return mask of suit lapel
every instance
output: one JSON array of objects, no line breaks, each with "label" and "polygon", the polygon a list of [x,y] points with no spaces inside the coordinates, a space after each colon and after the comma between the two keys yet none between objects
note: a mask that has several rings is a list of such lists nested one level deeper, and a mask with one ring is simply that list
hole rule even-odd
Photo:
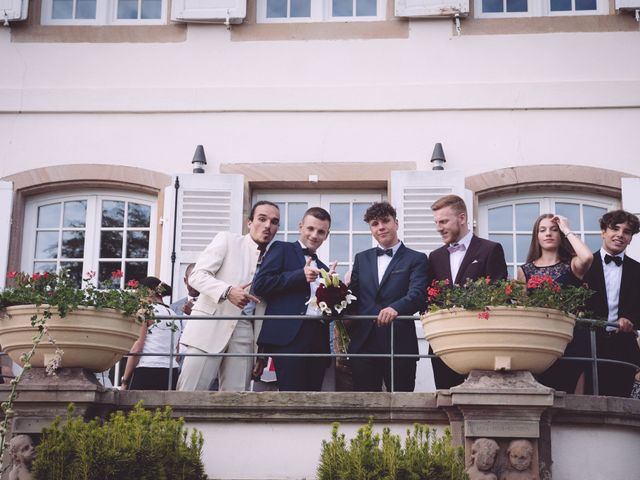
[{"label": "suit lapel", "polygon": [[594,252],[594,259],[591,268],[591,272],[590,279],[591,283],[589,286],[590,289],[595,291],[594,298],[595,296],[594,303],[604,314],[608,315],[608,306],[606,284],[604,277],[604,273],[601,255],[600,256],[600,251]]},{"label": "suit lapel", "polygon": [[302,247],[298,241],[294,241],[296,242],[290,242],[294,245],[294,249],[296,253],[296,255],[298,259],[298,263],[302,266],[304,266],[306,262],[305,257],[302,251]]},{"label": "suit lapel", "polygon": [[[401,259],[403,255],[406,248],[402,243],[397,251],[393,256],[389,264],[379,285],[378,284],[378,289],[382,287],[382,286],[389,277],[391,273],[397,264]],[[375,261],[376,265],[376,278],[378,277],[377,272],[377,257]]]},{"label": "suit lapel", "polygon": [[627,308],[627,301],[631,299],[634,294],[633,289],[639,287],[633,280],[633,272],[631,263],[628,259],[629,257],[625,254],[622,266],[623,267],[620,286],[620,294],[618,304],[618,316],[624,316],[628,315]]},{"label": "suit lapel", "polygon": [[[457,273],[454,283],[458,284],[461,278],[464,278],[464,273],[473,260],[475,260],[480,246],[475,235],[473,235],[470,242],[469,247],[466,251]],[[449,275],[451,278],[450,261],[449,263]],[[447,252],[448,255],[448,249]]]},{"label": "suit lapel", "polygon": [[[377,257],[375,248],[369,250],[364,252],[364,258],[367,264],[373,278],[375,286],[376,291],[378,290],[379,286],[378,272],[377,263]],[[363,269],[363,271],[367,271]]]}]

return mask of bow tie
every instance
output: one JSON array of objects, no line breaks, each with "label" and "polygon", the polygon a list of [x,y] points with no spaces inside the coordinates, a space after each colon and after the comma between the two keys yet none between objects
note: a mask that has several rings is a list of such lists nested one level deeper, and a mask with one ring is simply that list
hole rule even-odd
[{"label": "bow tie", "polygon": [[303,248],[302,251],[305,256],[311,257],[312,260],[316,261],[318,258],[317,254],[315,252],[311,252],[308,248]]},{"label": "bow tie", "polygon": [[393,255],[393,249],[391,248],[387,249],[383,249],[378,247],[376,249],[376,255],[379,256],[387,255],[390,257],[394,256]]},{"label": "bow tie", "polygon": [[623,262],[622,258],[618,256],[612,256],[608,254],[605,254],[605,259],[604,257],[605,264],[610,264],[608,263],[614,262],[616,266],[621,266]]},{"label": "bow tie", "polygon": [[461,243],[456,243],[452,244],[447,248],[450,254],[456,252],[461,251],[465,251],[466,249],[465,245]]}]

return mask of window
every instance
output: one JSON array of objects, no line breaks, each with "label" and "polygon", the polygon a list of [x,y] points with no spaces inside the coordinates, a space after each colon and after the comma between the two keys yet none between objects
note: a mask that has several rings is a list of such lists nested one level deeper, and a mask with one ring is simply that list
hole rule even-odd
[{"label": "window", "polygon": [[479,205],[478,231],[481,236],[502,244],[510,275],[515,278],[517,267],[525,263],[531,239],[533,225],[537,217],[543,213],[556,213],[567,217],[574,232],[594,251],[600,248],[601,242],[599,218],[609,210],[620,207],[616,200],[605,197],[587,197],[561,193],[557,195],[539,196],[525,195],[484,202]]},{"label": "window", "polygon": [[361,21],[384,20],[385,0],[257,0],[257,21],[263,23],[294,22],[352,21]]},{"label": "window", "polygon": [[568,15],[583,15],[608,14],[608,2],[605,0],[475,0],[475,18],[482,18],[513,17],[520,17]]},{"label": "window", "polygon": [[304,213],[309,208],[313,206],[320,206],[330,213],[332,221],[329,237],[318,250],[318,255],[323,262],[338,262],[337,271],[343,279],[345,274],[351,267],[355,254],[374,246],[368,226],[363,220],[365,211],[372,203],[382,201],[382,193],[360,193],[348,194],[326,193],[313,195],[281,192],[283,193],[259,193],[255,195],[254,201],[269,200],[279,205],[281,218],[280,227],[274,240],[293,241],[298,239],[299,234],[298,227]]},{"label": "window", "polygon": [[63,25],[95,25],[118,24],[159,24],[165,22],[166,1],[160,0],[43,0],[42,7],[42,23],[52,25],[58,24]]},{"label": "window", "polygon": [[67,196],[47,196],[30,199],[26,205],[22,266],[23,270],[30,272],[56,271],[63,268],[68,269],[71,275],[79,284],[89,271],[96,271],[98,284],[110,278],[112,271],[121,270],[125,273],[122,282],[132,279],[140,280],[146,276],[154,256],[155,233],[152,220],[155,216],[155,205],[152,198],[143,196],[123,196],[105,193]]}]

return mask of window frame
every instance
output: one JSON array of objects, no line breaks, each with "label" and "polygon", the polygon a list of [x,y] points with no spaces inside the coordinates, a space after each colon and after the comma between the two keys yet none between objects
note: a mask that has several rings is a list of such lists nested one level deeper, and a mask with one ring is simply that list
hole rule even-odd
[{"label": "window frame", "polygon": [[[474,18],[484,19],[495,18],[511,18],[534,17],[569,16],[602,15],[607,15],[609,12],[609,2],[606,0],[597,0],[597,6],[595,10],[581,10],[559,11],[551,11],[550,0],[527,0],[527,6],[528,8],[526,12],[502,12],[484,13],[482,10],[482,4],[483,0],[474,0]],[[572,6],[575,6],[575,0],[572,0]]]},{"label": "window frame", "polygon": [[[363,22],[382,21],[386,20],[386,11],[387,5],[386,0],[376,0],[376,7],[377,15],[373,16],[342,16],[338,17],[332,16],[332,0],[310,0],[310,17],[286,17],[270,18],[266,17],[267,4],[267,0],[256,0],[256,23],[262,24],[279,23],[320,23],[327,22],[331,23],[338,22]],[[288,0],[288,7],[292,0]]]},{"label": "window frame", "polygon": [[[594,194],[588,194],[582,195],[570,192],[553,190],[538,192],[526,192],[521,194],[496,197],[481,200],[478,204],[477,231],[478,235],[483,238],[489,238],[489,227],[488,214],[490,209],[517,204],[538,203],[541,213],[554,213],[556,203],[574,203],[602,208],[608,211],[620,208],[620,200],[616,198]],[[510,231],[501,231],[497,234],[512,234],[515,262],[511,259],[506,259],[510,277],[515,278],[519,266],[516,237],[525,233],[532,234],[533,223],[527,232],[514,228]],[[581,226],[571,225],[573,231],[584,241],[586,235],[595,233],[591,230],[583,230]],[[584,213],[581,208],[581,215]]]},{"label": "window frame", "polygon": [[[98,272],[100,256],[101,208],[101,201],[106,200],[132,202],[150,206],[149,245],[147,261],[147,273],[155,271],[156,255],[156,244],[158,232],[158,222],[157,197],[150,195],[128,192],[122,192],[103,190],[83,190],[67,194],[61,193],[52,193],[34,196],[27,199],[25,203],[23,226],[24,237],[21,253],[21,270],[32,274],[35,255],[38,208],[43,205],[72,201],[85,200],[87,204],[85,228],[85,239],[84,256],[78,260],[82,262],[82,275],[85,279],[89,271]],[[60,264],[60,258],[55,258],[51,261]],[[126,251],[120,261],[126,261]],[[126,225],[122,230],[129,231]],[[94,282],[98,281],[96,276]]]},{"label": "window frame", "polygon": [[[42,0],[41,13],[41,25],[89,25],[93,26],[106,25],[163,25],[167,23],[168,7],[168,0],[161,0],[161,14],[159,19],[118,19],[117,14],[118,0],[96,0],[96,19],[52,19],[53,0]],[[75,5],[78,0],[73,0]],[[141,10],[137,13],[141,15]]]}]

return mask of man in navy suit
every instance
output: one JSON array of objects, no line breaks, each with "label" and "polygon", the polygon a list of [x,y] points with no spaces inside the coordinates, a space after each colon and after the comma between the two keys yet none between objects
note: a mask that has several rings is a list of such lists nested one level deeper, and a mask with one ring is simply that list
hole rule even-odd
[{"label": "man in navy suit", "polygon": [[[331,218],[327,211],[318,207],[312,207],[306,211],[299,226],[299,239],[291,243],[275,241],[266,254],[261,267],[254,281],[253,292],[267,301],[266,315],[303,315],[320,316],[319,310],[307,304],[314,295],[321,278],[319,269],[331,270],[317,258],[316,252],[329,234]],[[329,331],[327,322],[320,318],[312,320],[264,320],[257,344],[267,353],[329,353]],[[320,391],[329,359],[320,357],[273,357],[280,391]]]},{"label": "man in navy suit", "polygon": [[[600,220],[601,235],[603,240],[601,249],[594,253],[594,261],[584,280],[595,293],[587,302],[587,310],[592,312],[595,317],[618,323],[618,329],[596,329],[597,351],[598,357],[624,361],[640,365],[640,351],[636,338],[636,332],[640,327],[640,264],[624,253],[633,236],[640,231],[640,223],[637,216],[623,210],[617,210],[606,213]],[[599,395],[629,397],[633,385],[635,369],[626,365],[598,364]]]},{"label": "man in navy suit", "polygon": [[[502,246],[498,243],[477,237],[468,228],[467,208],[463,199],[455,195],[449,195],[439,199],[432,204],[431,208],[433,212],[437,230],[446,244],[430,253],[429,258],[429,270],[428,281],[429,285],[433,280],[448,280],[452,284],[463,285],[468,279],[475,280],[482,277],[488,277],[493,281],[507,278],[507,269]],[[457,373],[444,364],[439,358],[432,358],[432,364],[436,389],[448,389],[463,382],[465,377]],[[433,353],[430,346],[429,353]]]},{"label": "man in navy suit", "polygon": [[[349,313],[378,316],[376,320],[366,321],[355,321],[351,327],[349,352],[357,354],[390,354],[391,329],[394,328],[394,353],[418,355],[418,348],[414,320],[395,320],[399,316],[411,315],[424,309],[425,303],[428,259],[424,254],[407,248],[398,238],[398,222],[395,209],[387,201],[373,204],[365,213],[364,221],[368,223],[373,237],[378,242],[378,247],[358,253],[355,258],[349,287],[357,299],[352,305]],[[383,382],[389,391],[414,391],[417,358],[394,358],[393,388],[391,381],[391,362],[389,358],[373,357],[351,357],[354,391],[381,391]]]}]

